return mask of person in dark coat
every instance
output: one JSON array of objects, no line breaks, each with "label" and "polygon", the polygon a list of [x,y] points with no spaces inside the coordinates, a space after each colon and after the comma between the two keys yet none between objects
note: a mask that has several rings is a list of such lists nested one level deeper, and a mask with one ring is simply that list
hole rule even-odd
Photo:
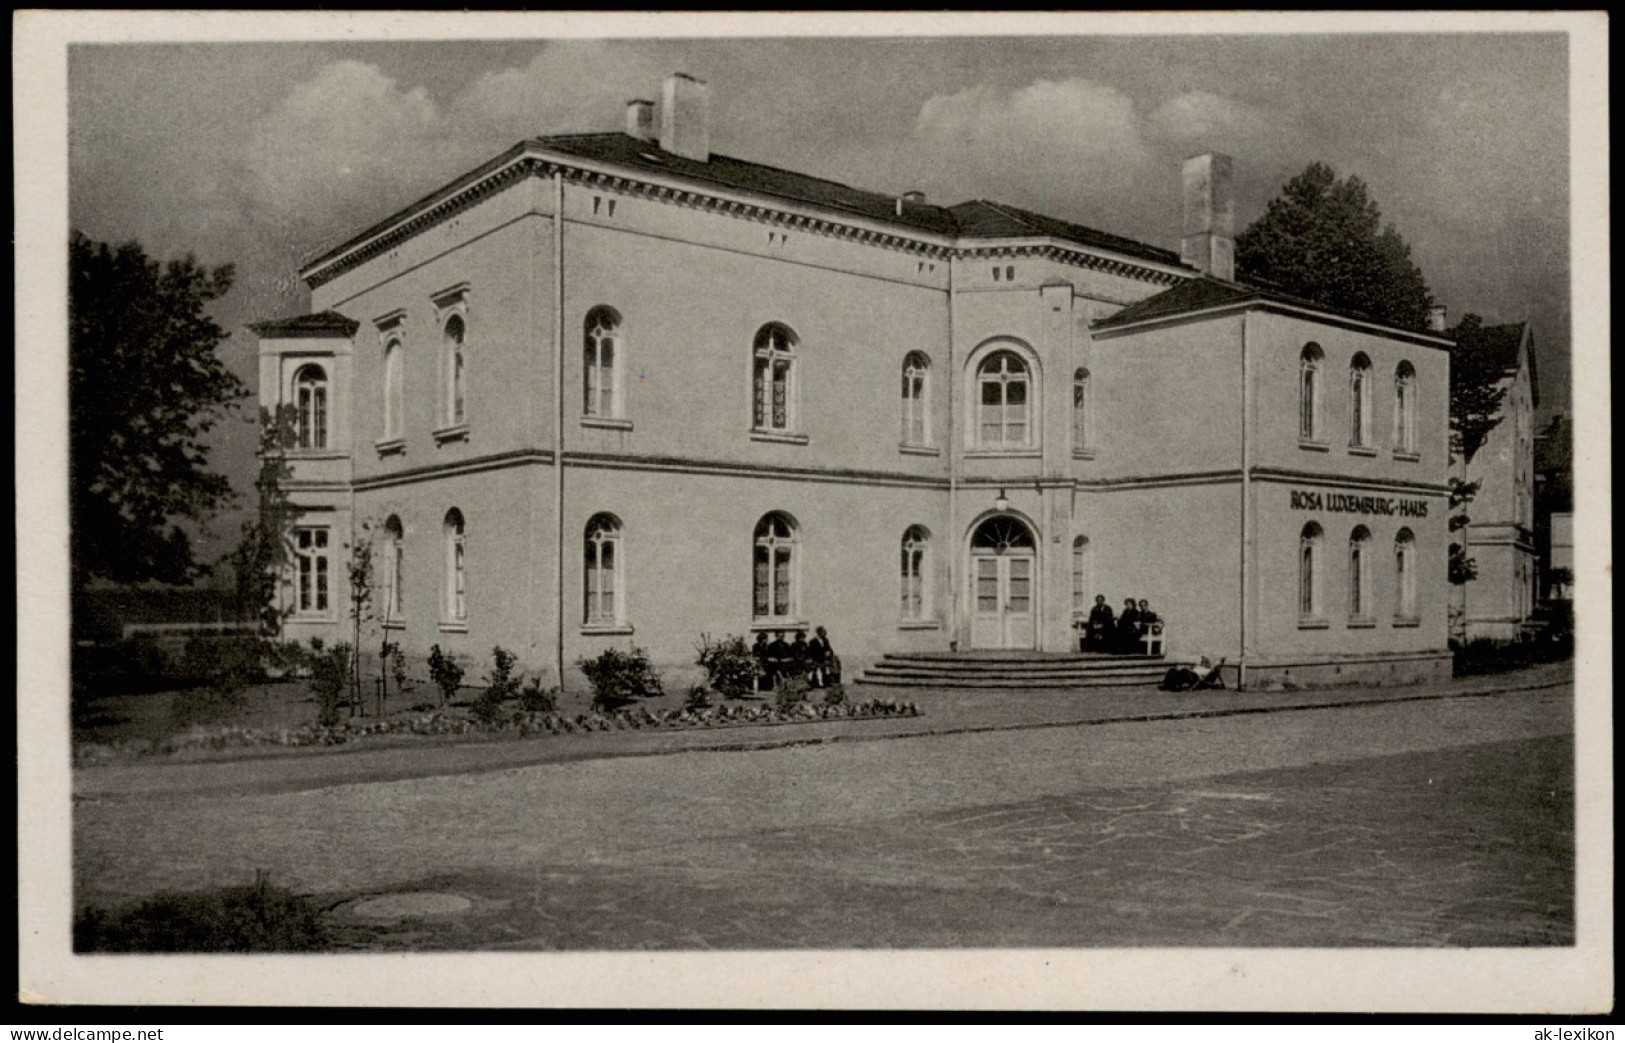
[{"label": "person in dark coat", "polygon": [[767,636],[766,631],[759,631],[751,651],[756,663],[757,678],[756,682],[758,690],[763,691],[772,690],[774,683]]},{"label": "person in dark coat", "polygon": [[827,687],[833,654],[824,626],[816,627],[815,636],[807,645],[807,652],[813,687]]},{"label": "person in dark coat", "polygon": [[767,647],[767,655],[770,669],[769,682],[769,689],[775,688],[779,680],[786,676],[790,665],[790,646],[784,640],[782,630],[775,630],[773,639]]},{"label": "person in dark coat", "polygon": [[1116,627],[1116,653],[1121,654],[1133,654],[1137,649],[1140,637],[1139,626],[1139,611],[1133,598],[1127,598],[1122,612],[1118,617]]},{"label": "person in dark coat", "polygon": [[1113,644],[1114,612],[1110,605],[1106,603],[1105,596],[1097,594],[1094,605],[1089,614],[1086,632],[1086,652],[1110,652]]},{"label": "person in dark coat", "polygon": [[1148,600],[1143,599],[1138,602],[1139,618],[1139,630],[1141,637],[1153,633],[1154,628],[1161,622],[1159,616],[1150,609]]},{"label": "person in dark coat", "polygon": [[811,668],[809,649],[804,631],[797,631],[789,650],[790,665],[788,676],[799,678],[806,680]]}]

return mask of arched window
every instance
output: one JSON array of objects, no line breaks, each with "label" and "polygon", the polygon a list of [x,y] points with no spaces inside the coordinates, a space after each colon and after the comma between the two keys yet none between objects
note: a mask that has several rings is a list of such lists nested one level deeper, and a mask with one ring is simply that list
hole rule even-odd
[{"label": "arched window", "polygon": [[1298,581],[1298,613],[1301,619],[1311,620],[1320,616],[1321,548],[1323,535],[1321,527],[1317,523],[1311,522],[1304,526],[1300,538]]},{"label": "arched window", "polygon": [[320,366],[310,364],[301,367],[294,376],[294,392],[297,414],[297,448],[307,450],[327,449],[328,445],[328,384],[326,374]]},{"label": "arched window", "polygon": [[384,386],[383,391],[383,435],[385,439],[396,439],[402,437],[403,428],[404,380],[404,348],[399,338],[392,338],[385,347],[383,365]]},{"label": "arched window", "polygon": [[1394,445],[1399,452],[1415,452],[1415,370],[1408,361],[1402,361],[1396,369],[1394,388]]},{"label": "arched window", "polygon": [[1402,528],[1396,536],[1394,548],[1394,562],[1396,586],[1396,617],[1405,620],[1416,619],[1415,539],[1410,529]]},{"label": "arched window", "polygon": [[1349,545],[1348,611],[1352,619],[1368,619],[1371,615],[1370,562],[1371,532],[1364,525],[1355,527],[1351,534]]},{"label": "arched window", "polygon": [[1029,368],[1017,353],[1008,350],[991,353],[977,368],[978,445],[988,448],[1026,447],[1032,444],[1029,401]]},{"label": "arched window", "polygon": [[466,361],[465,324],[461,315],[453,315],[444,325],[443,338],[445,347],[447,384],[446,389],[446,417],[449,427],[467,423],[466,400]]},{"label": "arched window", "polygon": [[466,531],[464,518],[459,509],[452,508],[445,517],[443,527],[445,550],[445,581],[444,612],[446,620],[457,622],[466,620]]},{"label": "arched window", "polygon": [[609,307],[597,307],[588,313],[585,323],[584,358],[584,416],[614,418],[621,416],[620,381],[616,378],[621,363],[620,342],[621,317]]},{"label": "arched window", "polygon": [[1371,362],[1364,353],[1357,353],[1351,361],[1350,374],[1350,446],[1367,447],[1371,440]]},{"label": "arched window", "polygon": [[922,352],[910,352],[904,359],[902,374],[901,442],[906,445],[919,446],[929,445],[930,433],[928,419],[930,360]]},{"label": "arched window", "polygon": [[386,521],[383,528],[384,533],[382,563],[384,623],[398,622],[404,618],[404,528],[399,516],[391,515]]},{"label": "arched window", "polygon": [[326,527],[296,528],[294,535],[295,549],[296,613],[302,615],[325,616],[329,609],[330,568],[329,531]]},{"label": "arched window", "polygon": [[1087,368],[1080,368],[1075,371],[1073,380],[1072,421],[1072,444],[1075,451],[1086,451],[1090,445],[1089,432],[1089,405],[1088,401],[1090,373]]},{"label": "arched window", "polygon": [[1324,355],[1319,345],[1312,342],[1304,347],[1300,356],[1300,439],[1307,441],[1322,441],[1320,426],[1321,405],[1323,394],[1322,389],[1321,372]]},{"label": "arched window", "polygon": [[783,433],[793,431],[797,420],[795,352],[798,342],[793,332],[781,324],[769,323],[757,333],[753,347],[753,426],[756,431]]},{"label": "arched window", "polygon": [[1076,536],[1072,546],[1072,608],[1075,613],[1085,612],[1089,606],[1089,589],[1091,585],[1090,566],[1090,540],[1085,536]]},{"label": "arched window", "polygon": [[584,584],[585,609],[584,620],[587,625],[607,626],[621,624],[624,619],[624,585],[620,582],[622,566],[621,541],[622,531],[621,522],[613,515],[601,512],[590,519],[585,529],[584,548],[585,561]]},{"label": "arched window", "polygon": [[901,617],[905,620],[919,620],[925,618],[930,612],[927,575],[930,534],[923,526],[916,525],[908,528],[903,535],[901,547]]},{"label": "arched window", "polygon": [[799,559],[795,553],[797,541],[797,527],[789,516],[781,512],[770,512],[758,522],[754,534],[753,617],[758,622],[786,621],[796,618],[797,570]]}]

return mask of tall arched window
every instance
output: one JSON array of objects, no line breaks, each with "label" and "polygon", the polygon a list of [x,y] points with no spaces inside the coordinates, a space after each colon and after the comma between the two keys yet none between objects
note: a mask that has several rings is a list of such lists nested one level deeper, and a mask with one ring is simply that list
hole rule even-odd
[{"label": "tall arched window", "polygon": [[446,361],[446,417],[448,425],[455,426],[467,423],[466,398],[466,359],[465,324],[461,315],[454,315],[445,322],[443,335]]},{"label": "tall arched window", "polygon": [[797,607],[797,526],[788,515],[775,511],[763,516],[754,532],[753,617],[758,622],[785,621],[795,619]]},{"label": "tall arched window", "polygon": [[584,548],[584,595],[585,599],[584,620],[587,625],[609,626],[622,623],[624,619],[624,584],[620,582],[622,566],[621,542],[622,534],[621,522],[613,515],[601,512],[590,519],[585,529]]},{"label": "tall arched window", "polygon": [[1410,529],[1402,528],[1396,536],[1394,548],[1394,561],[1396,588],[1396,619],[1409,620],[1416,618],[1415,538]]},{"label": "tall arched window", "polygon": [[1357,353],[1351,361],[1350,374],[1350,446],[1361,447],[1369,446],[1371,441],[1371,362],[1364,353]]},{"label": "tall arched window", "polygon": [[1300,356],[1300,439],[1307,441],[1322,441],[1320,425],[1321,403],[1323,398],[1321,373],[1324,356],[1318,344],[1311,342],[1304,347]]},{"label": "tall arched window", "polygon": [[1397,451],[1409,453],[1415,452],[1415,372],[1411,363],[1403,360],[1396,369],[1394,388],[1394,444]]},{"label": "tall arched window", "polygon": [[1072,419],[1072,443],[1074,451],[1084,451],[1090,447],[1089,430],[1089,388],[1090,374],[1088,369],[1080,368],[1075,371],[1073,380]]},{"label": "tall arched window", "polygon": [[1027,364],[1013,351],[996,351],[982,361],[977,371],[978,445],[988,448],[1028,447],[1031,443],[1032,426],[1030,421],[1029,392],[1030,375]]},{"label": "tall arched window", "polygon": [[1090,540],[1082,535],[1075,537],[1072,547],[1072,607],[1074,612],[1084,612],[1089,606],[1089,588],[1091,584],[1090,567]]},{"label": "tall arched window", "polygon": [[930,534],[923,526],[916,525],[908,528],[903,535],[901,547],[901,618],[905,620],[921,620],[929,614],[928,567],[928,557]]},{"label": "tall arched window", "polygon": [[780,433],[793,431],[797,420],[795,357],[797,340],[793,332],[781,324],[769,323],[757,333],[753,346],[753,428],[758,431]]},{"label": "tall arched window", "polygon": [[584,416],[614,418],[621,416],[620,381],[616,378],[621,364],[620,339],[621,318],[613,309],[600,306],[589,312],[585,321],[584,360]]},{"label": "tall arched window", "polygon": [[1372,600],[1370,578],[1370,549],[1371,535],[1369,529],[1362,525],[1355,527],[1351,534],[1349,545],[1348,611],[1351,618],[1364,620],[1371,617]]},{"label": "tall arched window", "polygon": [[464,518],[459,509],[452,508],[445,517],[443,527],[445,550],[445,575],[444,616],[447,621],[460,622],[466,620],[466,530]]},{"label": "tall arched window", "polygon": [[930,433],[928,419],[930,360],[922,352],[910,352],[904,359],[902,378],[901,442],[906,445],[920,446],[929,445]]},{"label": "tall arched window", "polygon": [[297,448],[307,450],[327,449],[328,445],[328,384],[326,374],[320,366],[310,364],[301,367],[294,376],[294,393],[297,415]]},{"label": "tall arched window", "polygon": [[383,437],[388,440],[400,438],[403,433],[404,375],[404,348],[399,338],[392,338],[385,347],[383,365],[384,386],[383,391]]},{"label": "tall arched window", "polygon": [[1301,619],[1311,620],[1320,616],[1321,557],[1322,529],[1317,523],[1309,522],[1303,528],[1300,537],[1298,580],[1298,613]]},{"label": "tall arched window", "polygon": [[329,530],[324,527],[300,527],[294,531],[295,554],[296,614],[325,616],[329,609],[330,569]]},{"label": "tall arched window", "polygon": [[400,518],[392,514],[386,521],[383,528],[384,538],[382,565],[384,588],[383,595],[384,623],[398,622],[404,618],[404,528]]}]

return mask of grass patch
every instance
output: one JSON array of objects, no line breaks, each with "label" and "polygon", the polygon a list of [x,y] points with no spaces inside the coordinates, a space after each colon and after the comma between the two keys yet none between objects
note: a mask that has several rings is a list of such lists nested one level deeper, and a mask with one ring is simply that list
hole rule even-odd
[{"label": "grass patch", "polygon": [[221,952],[308,952],[328,948],[329,938],[316,905],[287,889],[271,885],[266,874],[259,873],[254,884],[183,893],[161,893],[139,903],[112,911],[91,905],[77,914],[72,934],[75,953],[122,952],[216,953]]}]

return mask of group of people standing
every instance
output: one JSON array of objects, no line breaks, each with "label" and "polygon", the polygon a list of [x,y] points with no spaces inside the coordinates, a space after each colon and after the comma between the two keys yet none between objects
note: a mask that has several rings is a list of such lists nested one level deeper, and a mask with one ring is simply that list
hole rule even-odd
[{"label": "group of people standing", "polygon": [[1084,626],[1082,651],[1111,654],[1134,654],[1144,651],[1143,642],[1146,635],[1160,633],[1162,624],[1159,616],[1151,609],[1147,600],[1126,599],[1121,614],[1115,614],[1104,595],[1097,595],[1094,605]]},{"label": "group of people standing", "polygon": [[784,630],[775,630],[770,642],[766,631],[758,632],[752,652],[757,664],[757,681],[759,690],[773,691],[781,679],[802,677],[815,689],[840,681],[840,662],[834,653],[825,627],[815,627],[815,636],[809,641],[804,631],[797,631],[792,642],[784,641]]}]

